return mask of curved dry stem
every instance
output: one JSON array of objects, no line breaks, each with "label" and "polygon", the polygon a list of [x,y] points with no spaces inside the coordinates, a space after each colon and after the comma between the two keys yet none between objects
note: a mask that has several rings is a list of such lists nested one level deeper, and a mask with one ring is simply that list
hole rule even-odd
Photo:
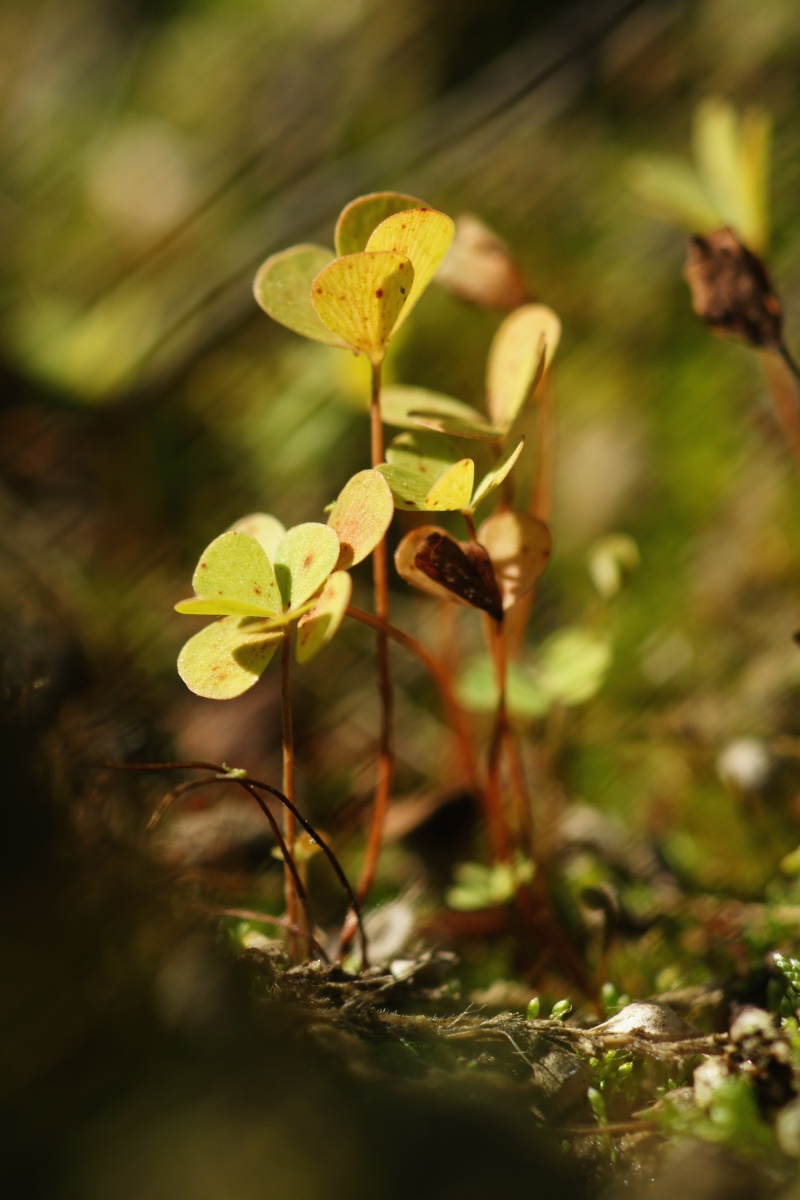
[{"label": "curved dry stem", "polygon": [[[362,954],[362,969],[368,965],[368,953],[367,940],[360,908],[357,898],[334,852],[318,834],[310,823],[280,789],[263,781],[254,779],[239,769],[232,770],[224,765],[195,760],[160,763],[131,764],[127,763],[109,763],[97,764],[104,769],[144,772],[161,772],[173,770],[201,769],[213,772],[212,778],[190,781],[194,787],[210,783],[230,783],[242,786],[248,784],[275,797],[292,815],[326,857],[350,905],[358,931]],[[188,791],[187,785],[178,785]]]},{"label": "curved dry stem", "polygon": [[[268,805],[253,786],[243,780],[239,780],[240,785],[251,795],[267,818],[283,858],[284,870],[291,878],[295,898],[303,907],[306,926],[305,934],[308,944],[309,958],[313,958],[316,943],[313,935],[314,923],[308,894],[294,855],[280,829],[278,822]],[[299,928],[287,911],[286,926],[290,933],[290,937],[296,941],[296,935]]]}]

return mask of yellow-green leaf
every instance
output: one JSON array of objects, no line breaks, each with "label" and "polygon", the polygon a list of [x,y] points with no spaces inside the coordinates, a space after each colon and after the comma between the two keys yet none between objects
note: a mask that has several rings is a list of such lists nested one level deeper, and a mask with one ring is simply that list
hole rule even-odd
[{"label": "yellow-green leaf", "polygon": [[275,575],[285,604],[288,609],[297,609],[316,592],[334,569],[340,552],[339,540],[334,530],[328,526],[317,523],[303,523],[288,530],[278,547],[275,556]]},{"label": "yellow-green leaf", "polygon": [[258,512],[243,517],[231,526],[231,530],[245,533],[254,538],[264,549],[271,562],[274,558],[277,547],[286,531],[282,523],[272,515]]},{"label": "yellow-green leaf", "polygon": [[214,540],[203,553],[193,576],[193,582],[196,598],[181,602],[175,606],[177,612],[229,615],[273,616],[282,610],[281,596],[272,566],[262,546],[248,534],[230,530]]},{"label": "yellow-green leaf", "polygon": [[338,630],[350,600],[352,589],[351,577],[345,570],[337,570],[328,578],[315,606],[298,621],[295,652],[298,663],[305,663],[315,656],[332,638]]},{"label": "yellow-green leaf", "polygon": [[532,394],[542,372],[549,366],[557,347],[560,335],[560,321],[552,310],[543,305],[529,304],[514,311],[502,322],[493,340],[487,364],[487,393],[489,414],[494,424],[508,429]]},{"label": "yellow-green leaf", "polygon": [[321,270],[334,259],[333,252],[317,245],[305,244],[292,247],[268,258],[258,271],[254,283],[254,295],[259,305],[271,318],[304,337],[343,348],[345,343],[322,322],[312,303],[311,294],[312,283]]},{"label": "yellow-green leaf", "polygon": [[342,256],[360,252],[366,249],[369,238],[378,225],[391,215],[406,210],[420,207],[424,203],[416,198],[405,194],[390,192],[378,192],[369,194],[356,198],[343,209],[337,221],[335,237],[336,252],[338,256]]},{"label": "yellow-green leaf", "polygon": [[209,625],[191,638],[184,646],[178,658],[178,672],[189,689],[202,697],[213,699],[232,699],[254,685],[273,656],[283,635],[279,632],[264,632],[260,621],[229,616]]},{"label": "yellow-green leaf", "polygon": [[367,356],[375,363],[383,358],[385,348],[413,285],[414,269],[408,257],[389,251],[375,251],[348,255],[334,260],[318,274],[312,285],[312,302],[323,323],[354,350]]},{"label": "yellow-green leaf", "polygon": [[459,511],[469,504],[474,476],[474,463],[469,459],[462,459],[446,469],[431,485],[426,477],[409,467],[382,464],[377,468],[385,478],[392,490],[396,507],[406,511]]},{"label": "yellow-green leaf", "polygon": [[428,481],[421,475],[407,467],[384,463],[376,468],[381,474],[391,490],[394,506],[403,511],[423,511],[425,507],[425,502],[430,486]]},{"label": "yellow-green leaf", "polygon": [[478,539],[490,555],[500,591],[504,610],[508,609],[533,586],[546,567],[552,551],[552,537],[548,526],[528,514],[503,511],[492,515],[482,524],[478,532]]},{"label": "yellow-green leaf", "polygon": [[448,250],[454,236],[454,223],[448,216],[434,209],[420,207],[405,211],[399,212],[385,219],[372,233],[367,244],[367,251],[389,250],[406,256],[413,263],[414,279],[410,294],[397,320],[396,328],[400,327],[430,282]]},{"label": "yellow-green leaf", "polygon": [[402,428],[425,428],[448,435],[475,440],[496,440],[502,437],[504,431],[489,424],[484,416],[477,410],[454,398],[421,388],[406,386],[395,386],[384,389],[381,399],[381,412],[383,421],[387,424]]},{"label": "yellow-green leaf", "polygon": [[514,446],[507,447],[493,468],[487,472],[476,489],[468,510],[474,512],[480,503],[490,495],[506,478],[514,466],[523,450],[524,442],[524,437]]},{"label": "yellow-green leaf", "polygon": [[471,459],[465,458],[460,460],[445,472],[429,490],[425,503],[425,509],[429,511],[459,511],[469,506],[474,479],[474,463]]},{"label": "yellow-green leaf", "polygon": [[445,438],[432,433],[417,431],[399,435],[387,450],[387,462],[378,468],[391,487],[397,508],[410,511],[460,510],[469,500],[469,491],[474,470],[471,460],[461,459],[454,445]]},{"label": "yellow-green leaf", "polygon": [[453,443],[445,437],[428,431],[415,430],[404,433],[393,439],[386,452],[386,463],[411,471],[425,479],[429,488],[450,466],[459,461],[461,456]]},{"label": "yellow-green leaf", "polygon": [[346,569],[362,561],[383,538],[391,523],[394,510],[393,498],[388,484],[377,470],[364,470],[352,477],[341,491],[329,515],[328,524],[336,533],[340,546],[337,568]]}]

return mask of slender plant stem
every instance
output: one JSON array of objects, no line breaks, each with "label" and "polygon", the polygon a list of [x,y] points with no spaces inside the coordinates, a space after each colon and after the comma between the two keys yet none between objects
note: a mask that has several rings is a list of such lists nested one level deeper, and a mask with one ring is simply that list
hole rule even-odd
[{"label": "slender plant stem", "polygon": [[800,408],[796,367],[787,350],[782,350],[780,359],[774,353],[765,351],[760,354],[763,369],[772,401],[775,416],[785,442],[798,467],[800,467]]},{"label": "slender plant stem", "polygon": [[[489,751],[485,795],[485,810],[487,827],[493,858],[506,861],[510,855],[510,844],[509,829],[504,809],[501,778],[503,735],[507,724],[506,713],[506,676],[503,622],[495,622],[489,615],[483,613],[484,634],[490,656],[494,665],[498,694],[498,704]],[[473,514],[463,509],[461,514],[465,522],[470,542],[479,545]]]},{"label": "slender plant stem", "polygon": [[502,753],[508,725],[506,701],[507,661],[503,623],[494,621],[488,615],[484,621],[487,644],[493,663],[498,697],[489,749],[487,772],[487,815],[493,855],[497,860],[508,860],[511,848],[508,823],[503,802],[502,785]]},{"label": "slender plant stem", "polygon": [[[294,743],[293,738],[290,681],[291,649],[291,625],[284,628],[281,655],[281,715],[282,737],[282,791],[294,807],[295,799]],[[284,863],[284,879],[286,911],[290,927],[297,927],[299,920],[299,899],[295,878],[288,859]],[[297,833],[297,824],[292,808],[284,808],[283,831],[285,842],[293,854]],[[290,931],[289,940],[289,954],[292,961],[300,961],[299,947],[296,937]]]},{"label": "slender plant stem", "polygon": [[432,654],[416,639],[394,626],[350,605],[345,614],[375,629],[384,631],[387,636],[413,653],[430,673],[437,685],[449,724],[456,738],[464,772],[471,787],[478,796],[484,791],[475,747],[473,733],[465,713],[457,699],[451,673],[447,666]]},{"label": "slender plant stem", "polygon": [[[309,959],[314,957],[316,943],[313,934],[314,924],[307,889],[296,860],[280,829],[279,825],[269,806],[253,785],[245,781],[240,781],[241,786],[251,795],[267,818],[283,858],[285,872],[288,871],[291,878],[292,888],[303,907],[306,927]],[[290,939],[296,941],[298,926],[293,924],[287,913],[286,926],[289,930]]]},{"label": "slender plant stem", "polygon": [[[317,833],[309,822],[282,791],[270,784],[252,778],[244,772],[211,762],[194,760],[157,763],[101,763],[97,765],[103,769],[135,772],[158,773],[175,770],[206,770],[212,773],[210,777],[189,782],[198,787],[210,784],[236,784],[249,792],[251,787],[273,796],[288,810],[326,857],[349,902],[359,934],[362,952],[362,967],[368,966],[368,947],[358,899],[333,851]],[[166,810],[162,802],[157,810],[162,818]],[[170,805],[177,797],[177,789],[172,789]],[[178,785],[183,791],[190,790],[184,785]]]},{"label": "slender plant stem", "polygon": [[[380,722],[376,786],[365,858],[357,890],[359,900],[364,903],[371,889],[382,844],[384,825],[391,793],[394,765],[392,742],[393,701],[389,654],[388,634],[385,627],[390,620],[387,551],[385,536],[372,552],[375,614],[382,624],[377,630],[377,664],[380,707]],[[382,421],[380,405],[381,385],[381,362],[372,363],[370,416],[371,426],[371,461],[373,469],[383,461],[384,454]]]}]

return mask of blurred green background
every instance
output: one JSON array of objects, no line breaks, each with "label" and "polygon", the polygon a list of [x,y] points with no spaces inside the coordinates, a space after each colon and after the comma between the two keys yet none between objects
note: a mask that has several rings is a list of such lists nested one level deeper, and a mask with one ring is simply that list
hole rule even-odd
[{"label": "blurred green background", "polygon": [[[555,368],[559,436],[553,560],[538,595],[529,651],[563,627],[591,628],[614,645],[609,678],[590,701],[529,726],[527,767],[542,772],[559,812],[585,804],[645,838],[688,889],[743,901],[794,904],[793,883],[776,883],[779,860],[799,842],[798,748],[800,505],[797,473],[780,439],[756,354],[711,337],[693,315],[681,273],[686,232],[661,221],[632,184],[642,155],[690,156],[693,113],[710,94],[773,115],[770,264],[785,306],[787,342],[800,350],[800,17],[795,0],[662,0],[622,4],[352,0],[128,0],[5,0],[0,9],[0,448],[7,753],[18,754],[22,729],[38,762],[42,729],[67,775],[85,743],[146,758],[146,739],[106,732],[121,696],[132,695],[171,742],[170,754],[238,762],[277,779],[279,731],[274,680],[227,706],[189,697],[173,666],[191,623],[171,612],[205,543],[244,513],[261,508],[290,524],[315,518],[368,457],[365,375],[348,355],[302,341],[268,321],[251,298],[252,275],[265,256],[298,240],[330,244],[337,211],[356,194],[388,187],[417,195],[452,215],[474,212],[511,245],[537,297],[560,314],[565,331]],[[369,794],[374,712],[371,637],[350,628],[296,680],[301,798],[324,828],[353,829]],[[432,286],[393,353],[393,377],[482,403],[485,356],[500,315],[477,312]],[[442,724],[425,678],[397,651],[399,790],[411,795],[441,790]],[[738,952],[699,918],[702,932],[677,966],[674,943],[652,938],[652,958],[618,947],[617,982],[640,994],[731,968]],[[595,540],[621,530],[637,542],[641,564],[612,603],[599,600],[586,567]],[[395,579],[394,619],[430,641],[436,637],[434,610]],[[131,818],[72,794],[72,828],[131,828]],[[385,895],[420,875],[417,851],[396,842],[380,882]],[[38,827],[12,813],[16,865],[36,871]],[[564,868],[575,888],[607,878],[608,866],[589,854]],[[760,767],[753,777],[720,766],[720,756],[745,738]],[[92,706],[75,699],[75,656],[81,683],[93,682]],[[468,615],[459,624],[467,655],[479,647]],[[633,879],[628,906],[653,902]],[[369,606],[369,573],[360,575],[361,603]]]}]

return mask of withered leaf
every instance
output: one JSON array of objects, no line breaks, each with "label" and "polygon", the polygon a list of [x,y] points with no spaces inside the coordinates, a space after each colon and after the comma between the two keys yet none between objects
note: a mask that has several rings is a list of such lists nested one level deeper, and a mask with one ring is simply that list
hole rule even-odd
[{"label": "withered leaf", "polygon": [[431,532],[420,545],[414,559],[415,565],[428,577],[456,595],[468,604],[488,613],[494,620],[499,621],[503,618],[502,600],[489,556],[485,549],[477,543],[461,543],[443,533]]},{"label": "withered leaf", "polygon": [[765,266],[753,253],[740,243],[729,226],[703,236],[690,237],[684,276],[690,288],[694,312],[717,332],[740,338],[755,347],[782,351],[782,313],[780,304]]}]

